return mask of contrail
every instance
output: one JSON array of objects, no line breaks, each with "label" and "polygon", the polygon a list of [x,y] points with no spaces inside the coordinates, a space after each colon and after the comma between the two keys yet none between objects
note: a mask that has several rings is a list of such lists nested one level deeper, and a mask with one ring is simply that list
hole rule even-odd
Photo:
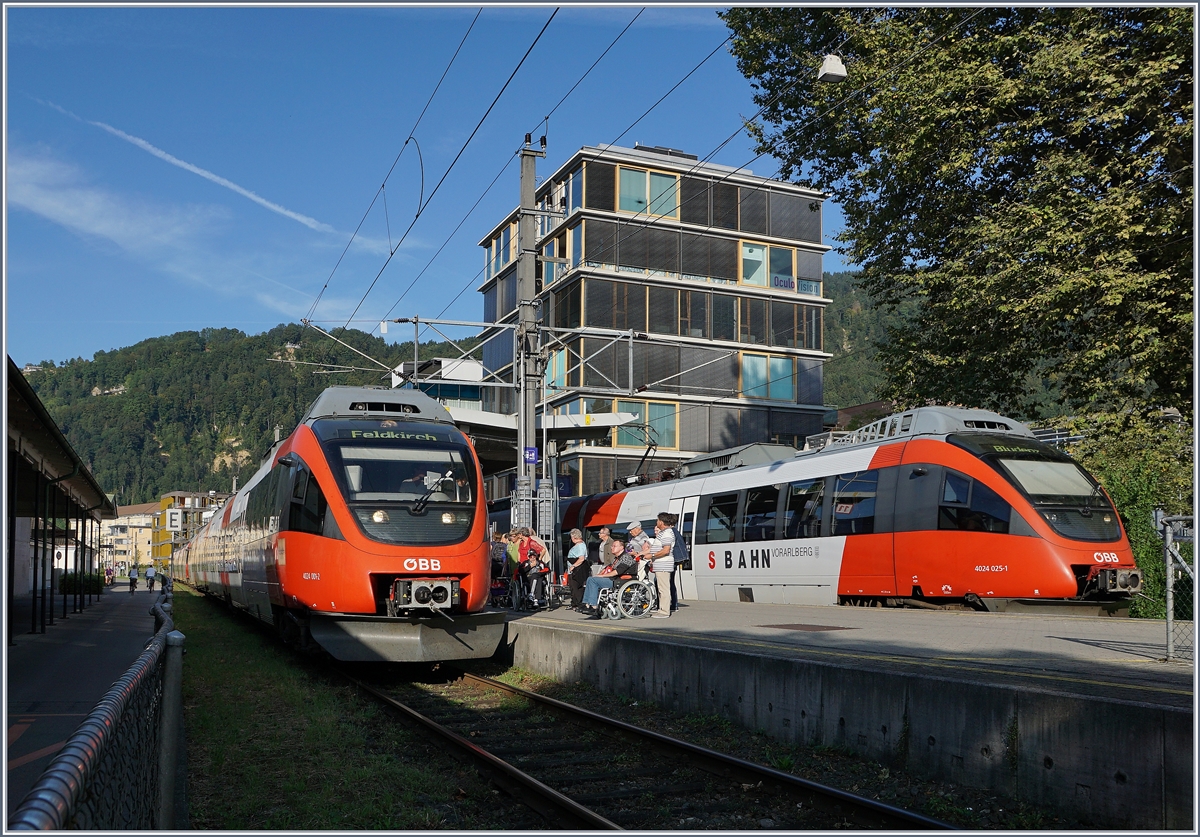
[{"label": "contrail", "polygon": [[314,230],[325,232],[336,232],[332,227],[313,218],[297,213],[263,198],[255,193],[211,172],[177,158],[142,139],[124,132],[105,123],[84,119],[50,102],[44,102],[49,106],[70,117],[102,129],[140,148],[169,163],[224,187],[272,211],[299,222]]}]

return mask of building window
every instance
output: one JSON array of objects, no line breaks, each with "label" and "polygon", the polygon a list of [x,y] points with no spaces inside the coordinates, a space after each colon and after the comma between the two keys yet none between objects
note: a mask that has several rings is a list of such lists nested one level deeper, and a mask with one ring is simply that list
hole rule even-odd
[{"label": "building window", "polygon": [[678,210],[678,179],[676,175],[621,167],[619,171],[619,199],[618,208],[622,211],[647,214],[659,217],[676,217]]},{"label": "building window", "polygon": [[570,252],[568,257],[572,267],[578,267],[582,258],[583,248],[583,229],[582,224],[579,224],[569,230],[570,240]]},{"label": "building window", "polygon": [[568,212],[582,207],[583,203],[583,178],[582,167],[578,167],[569,175],[568,202]]},{"label": "building window", "polygon": [[702,292],[685,290],[680,293],[680,312],[679,335],[697,338],[705,338],[708,332],[707,319],[707,309],[708,293]]},{"label": "building window", "polygon": [[796,286],[793,268],[793,257],[794,251],[790,248],[770,247],[770,269],[771,287],[777,289],[794,290]]},{"label": "building window", "polygon": [[622,400],[617,402],[616,413],[634,413],[638,418],[636,424],[648,426],[649,432],[643,427],[617,427],[616,446],[645,448],[647,444],[647,434],[658,448],[673,449],[678,447],[678,406],[672,403],[631,401]]},{"label": "building window", "polygon": [[765,345],[767,341],[767,301],[762,299],[743,297],[739,301],[741,310],[740,325],[740,342],[750,344]]},{"label": "building window", "polygon": [[785,357],[743,353],[742,358],[742,379],[741,392],[744,397],[788,401],[795,401],[794,368],[794,359]]},{"label": "building window", "polygon": [[648,322],[648,330],[653,333],[673,335],[678,334],[679,314],[679,290],[657,286],[650,286],[649,291]]},{"label": "building window", "polygon": [[743,242],[742,247],[742,283],[749,285],[763,287],[768,286],[766,258],[767,248],[762,245]]},{"label": "building window", "polygon": [[738,308],[737,303],[737,297],[724,294],[713,294],[712,303],[712,325],[713,339],[735,342],[738,334],[737,319]]},{"label": "building window", "polygon": [[647,205],[647,172],[623,167],[619,170],[619,210],[638,213],[645,211]]}]

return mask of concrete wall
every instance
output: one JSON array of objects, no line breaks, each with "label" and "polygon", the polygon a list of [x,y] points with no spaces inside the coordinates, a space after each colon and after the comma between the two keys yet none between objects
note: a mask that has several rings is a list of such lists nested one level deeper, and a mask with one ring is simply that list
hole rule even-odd
[{"label": "concrete wall", "polygon": [[908,770],[915,775],[995,791],[1046,808],[1061,810],[1096,828],[1192,828],[1193,816],[1193,712],[1127,702],[1033,692],[1023,688],[956,681],[937,677],[846,668],[819,661],[782,659],[626,636],[601,635],[522,621],[508,623],[514,665],[563,681],[582,680],[611,693],[652,700],[675,711],[714,714],[787,742],[844,747],[866,758]]}]

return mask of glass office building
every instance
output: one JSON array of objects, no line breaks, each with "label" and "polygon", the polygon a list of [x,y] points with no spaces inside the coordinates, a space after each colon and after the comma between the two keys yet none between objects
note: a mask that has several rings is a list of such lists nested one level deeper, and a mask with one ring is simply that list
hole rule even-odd
[{"label": "glass office building", "polygon": [[[783,182],[754,177],[750,171],[705,163],[676,150],[638,146],[633,149],[603,146],[583,148],[537,187],[540,254],[559,261],[540,262],[538,288],[543,324],[558,330],[546,349],[546,368],[541,403],[552,413],[634,412],[642,426],[616,429],[607,440],[572,446],[561,453],[559,470],[573,494],[609,491],[615,478],[634,473],[650,439],[658,446],[649,472],[662,471],[698,454],[756,442],[802,445],[805,437],[822,431],[823,310],[828,300],[822,297],[822,193]],[[517,313],[517,213],[516,209],[480,243],[485,252],[484,321],[513,322]],[[511,330],[485,331],[484,367],[512,381],[514,343]],[[486,389],[484,409],[512,414],[516,403],[512,389]],[[508,494],[508,482],[489,485],[494,497]]]}]

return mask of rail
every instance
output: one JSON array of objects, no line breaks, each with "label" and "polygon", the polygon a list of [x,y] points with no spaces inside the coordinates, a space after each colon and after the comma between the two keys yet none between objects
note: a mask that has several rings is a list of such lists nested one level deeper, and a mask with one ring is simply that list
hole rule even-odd
[{"label": "rail", "polygon": [[171,579],[165,578],[162,592],[149,611],[154,615],[156,632],[132,666],[117,680],[68,740],[8,820],[10,831],[79,829],[89,830],[170,829],[175,826],[175,773],[180,729],[183,634],[175,631],[171,613],[173,596]]},{"label": "rail", "polygon": [[[627,742],[607,747],[580,731],[568,740],[544,740],[533,728],[516,730],[493,718],[485,722],[494,734],[486,735],[472,728],[463,735],[442,724],[462,725],[462,713],[481,719],[479,702],[464,695],[461,711],[454,709],[455,703],[420,711],[373,686],[341,672],[372,697],[472,754],[500,785],[547,818],[553,826],[565,828],[622,829],[622,824],[640,829],[647,826],[647,815],[655,828],[662,827],[660,809],[666,798],[676,803],[690,796],[698,802],[698,814],[726,784],[737,793],[752,792],[770,800],[801,800],[803,811],[822,812],[823,822],[886,829],[952,829],[947,823],[695,745],[484,677],[457,671],[458,683],[523,698],[580,729],[606,730],[600,735]],[[562,785],[564,765],[573,765],[572,775],[577,782],[589,781],[583,796],[558,791],[524,771],[537,770]],[[632,789],[613,787],[617,779],[653,775],[655,784]],[[656,767],[635,757],[640,750],[659,753],[667,759]],[[600,802],[613,812],[606,817],[582,805]],[[520,758],[535,757],[540,763],[521,762],[519,768],[508,761],[510,753]],[[674,771],[697,771],[712,778],[701,782]],[[599,775],[585,776],[579,767],[605,766]],[[562,758],[564,748],[575,753]]]}]

